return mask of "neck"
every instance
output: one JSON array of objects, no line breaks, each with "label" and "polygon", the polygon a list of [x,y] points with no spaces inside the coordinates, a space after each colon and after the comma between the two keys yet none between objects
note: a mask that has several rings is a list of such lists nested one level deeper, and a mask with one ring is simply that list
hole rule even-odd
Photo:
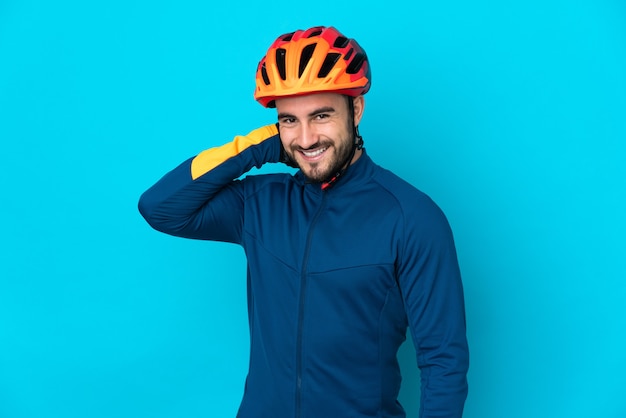
[{"label": "neck", "polygon": [[322,182],[321,187],[322,190],[326,190],[332,186],[345,172],[348,168],[351,165],[359,159],[362,154],[362,148],[355,145],[352,149],[352,151],[339,171],[332,176],[328,181]]},{"label": "neck", "polygon": [[361,150],[363,149],[357,149],[354,154],[353,158],[351,160],[348,165],[351,165],[355,163],[361,156],[363,151]]}]

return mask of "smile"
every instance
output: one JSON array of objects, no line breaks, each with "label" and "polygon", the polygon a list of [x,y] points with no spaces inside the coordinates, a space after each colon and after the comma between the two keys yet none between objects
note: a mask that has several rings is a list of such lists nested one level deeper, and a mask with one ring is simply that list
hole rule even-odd
[{"label": "smile", "polygon": [[301,150],[300,152],[306,157],[309,158],[313,158],[318,156],[325,152],[327,149],[327,147],[319,149],[316,150],[310,151]]}]

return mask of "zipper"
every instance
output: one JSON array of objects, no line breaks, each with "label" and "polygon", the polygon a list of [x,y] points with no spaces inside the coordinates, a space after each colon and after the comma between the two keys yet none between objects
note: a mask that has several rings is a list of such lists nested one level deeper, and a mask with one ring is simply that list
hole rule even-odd
[{"label": "zipper", "polygon": [[314,228],[321,213],[325,202],[327,193],[323,192],[320,205],[312,220],[309,228],[303,260],[300,279],[300,289],[297,330],[296,353],[296,373],[295,418],[301,418],[301,400],[302,378],[302,346],[304,313],[305,309],[306,283],[306,273],[312,237]]}]

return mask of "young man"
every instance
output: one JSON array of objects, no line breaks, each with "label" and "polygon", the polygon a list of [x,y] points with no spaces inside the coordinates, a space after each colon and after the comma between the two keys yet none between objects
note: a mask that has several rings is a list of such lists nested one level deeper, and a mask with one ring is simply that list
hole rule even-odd
[{"label": "young man", "polygon": [[[153,228],[175,236],[231,242],[243,245],[248,262],[248,304],[251,348],[249,370],[238,418],[324,418],[405,417],[405,412],[397,400],[401,379],[396,355],[410,326],[422,379],[421,417],[461,417],[467,391],[468,348],[466,340],[463,292],[452,234],[444,214],[426,195],[375,163],[367,155],[357,128],[364,111],[364,94],[369,90],[371,77],[367,56],[358,44],[331,27],[318,27],[279,36],[258,65],[255,97],[264,107],[276,107],[279,123],[259,128],[222,146],[205,151],[178,166],[142,195],[138,208]],[[254,166],[281,162],[300,168],[297,173],[248,176],[236,181]]]}]

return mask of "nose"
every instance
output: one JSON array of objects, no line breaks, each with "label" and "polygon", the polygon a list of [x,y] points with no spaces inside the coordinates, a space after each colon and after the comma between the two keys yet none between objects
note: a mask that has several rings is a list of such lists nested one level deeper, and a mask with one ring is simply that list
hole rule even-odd
[{"label": "nose", "polygon": [[307,149],[314,145],[318,142],[318,136],[314,128],[310,124],[306,123],[302,123],[299,130],[297,145],[303,149]]}]

